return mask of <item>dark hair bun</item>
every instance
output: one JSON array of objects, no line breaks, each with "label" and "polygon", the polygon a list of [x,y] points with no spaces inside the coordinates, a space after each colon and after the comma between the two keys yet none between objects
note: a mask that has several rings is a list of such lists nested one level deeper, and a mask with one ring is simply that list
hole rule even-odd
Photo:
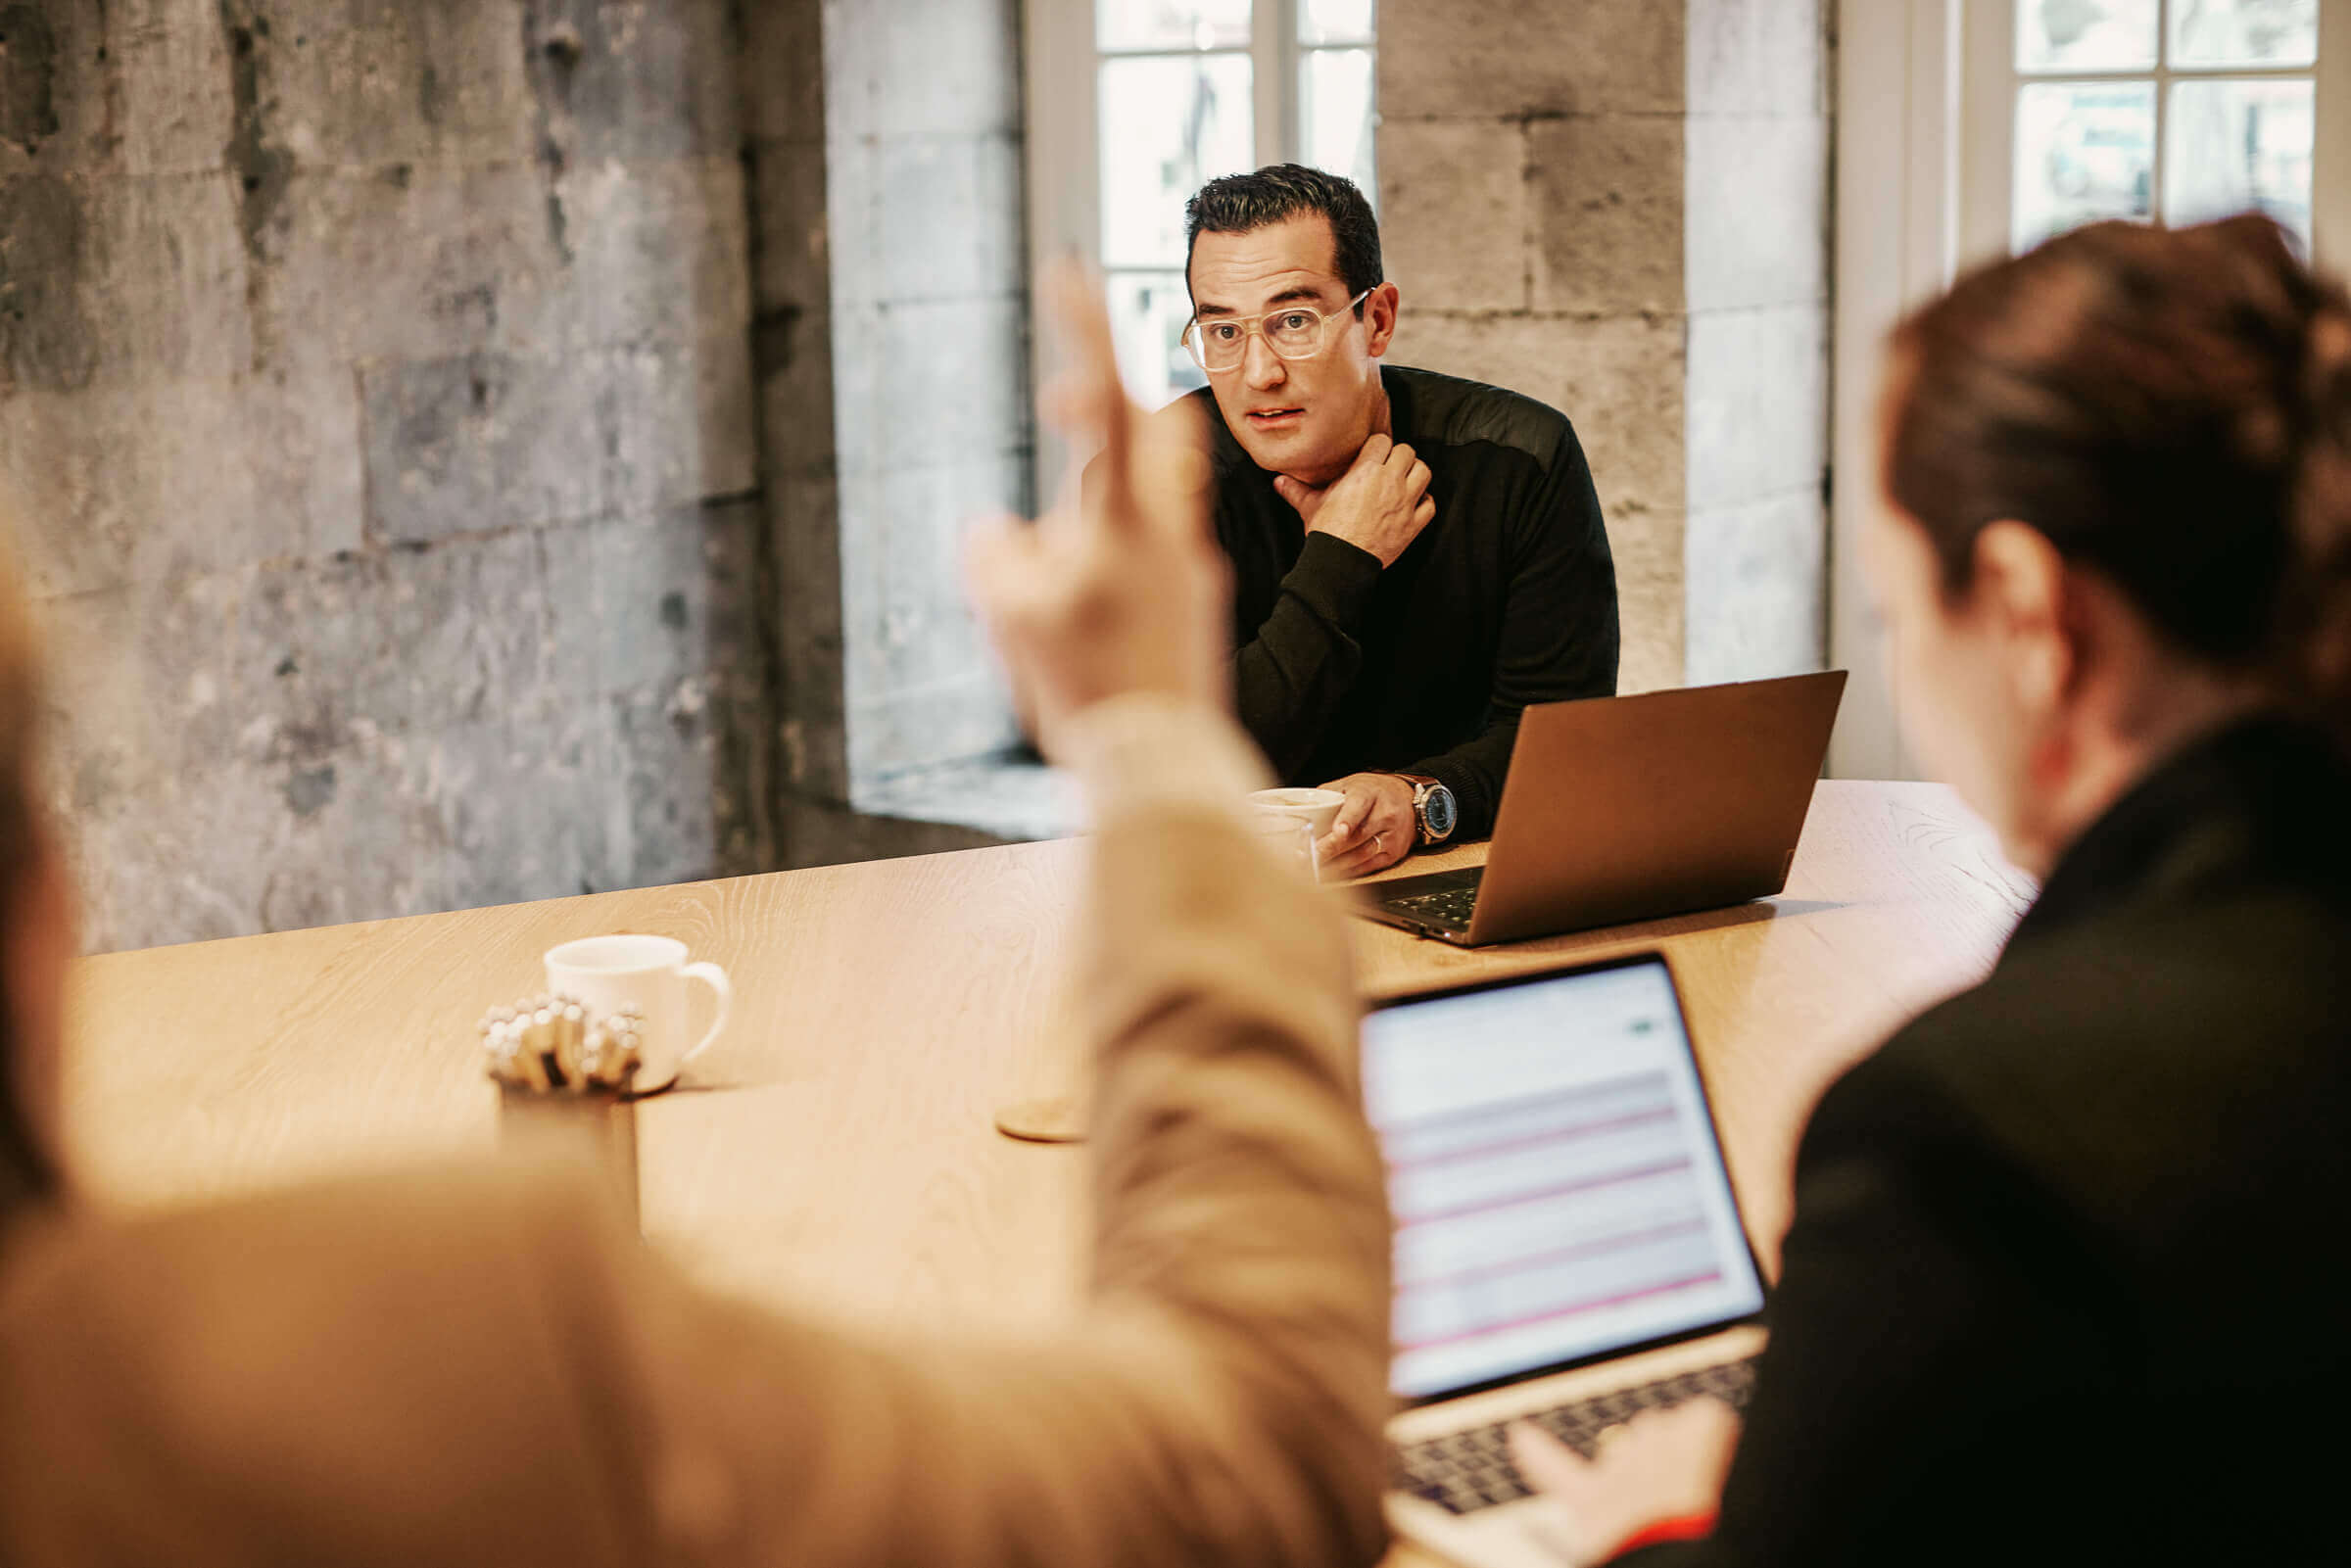
[{"label": "dark hair bun", "polygon": [[1888,494],[1932,537],[1952,592],[1966,588],[1977,534],[1991,522],[2015,518],[2041,530],[2064,554],[2103,572],[2181,649],[2217,663],[2274,673],[2283,690],[2339,717],[2351,660],[2351,306],[2340,285],[2312,271],[2275,221],[2249,214],[2176,230],[2117,222],[2094,224],[1970,274],[1896,329],[1898,402],[1889,411]]}]

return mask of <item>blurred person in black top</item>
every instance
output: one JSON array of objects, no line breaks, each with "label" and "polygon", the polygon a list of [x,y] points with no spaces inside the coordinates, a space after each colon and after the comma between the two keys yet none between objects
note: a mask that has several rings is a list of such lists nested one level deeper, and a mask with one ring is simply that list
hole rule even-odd
[{"label": "blurred person in black top", "polygon": [[1611,555],[1591,475],[1567,417],[1514,392],[1380,362],[1396,328],[1400,291],[1383,278],[1376,222],[1360,190],[1341,177],[1288,164],[1209,182],[1187,205],[1188,278],[1195,313],[1184,337],[1209,385],[1191,396],[1210,433],[1218,538],[1234,569],[1234,677],[1239,717],[1287,784],[1327,784],[1350,797],[1323,848],[1326,871],[1354,877],[1397,862],[1417,845],[1489,833],[1523,706],[1615,691],[1619,625]]},{"label": "blurred person in black top", "polygon": [[2010,856],[2044,884],[1987,980],[1920,1017],[1827,1092],[1803,1135],[1770,1330],[1745,1424],[1709,1401],[1629,1426],[1590,1463],[1524,1431],[1516,1449],[1588,1559],[1753,1565],[2340,1560],[2342,1528],[2331,1506],[2351,1447],[2327,1402],[2351,1374],[2351,772],[2345,748],[2351,622],[2351,298],[2302,265],[2276,224],[2253,215],[2178,231],[2101,223],[1967,277],[1895,332],[1883,431],[1887,503],[1863,539],[1906,732],[1920,757],[1992,823]]}]

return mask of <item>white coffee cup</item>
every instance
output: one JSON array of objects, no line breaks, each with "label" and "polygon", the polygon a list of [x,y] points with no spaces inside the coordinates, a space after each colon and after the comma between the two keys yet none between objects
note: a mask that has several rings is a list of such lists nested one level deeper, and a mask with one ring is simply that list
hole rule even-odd
[{"label": "white coffee cup", "polygon": [[1306,817],[1273,810],[1253,810],[1246,818],[1251,832],[1283,862],[1293,866],[1310,880],[1319,880],[1319,857],[1317,848],[1318,837],[1312,821]]},{"label": "white coffee cup", "polygon": [[[632,1006],[642,1015],[644,1067],[638,1083],[641,1090],[667,1086],[687,1065],[713,1042],[725,1026],[731,1007],[731,983],[724,970],[710,962],[689,962],[687,944],[666,936],[627,933],[579,938],[548,950],[544,957],[548,989],[578,998],[596,1015],[607,1015]],[[716,1010],[710,1025],[691,1047],[683,1047],[689,1017],[688,981],[699,979],[715,992]]]},{"label": "white coffee cup", "polygon": [[1278,787],[1254,791],[1248,797],[1253,807],[1264,812],[1301,819],[1313,824],[1315,837],[1319,840],[1329,833],[1346,797],[1340,791],[1306,787]]}]

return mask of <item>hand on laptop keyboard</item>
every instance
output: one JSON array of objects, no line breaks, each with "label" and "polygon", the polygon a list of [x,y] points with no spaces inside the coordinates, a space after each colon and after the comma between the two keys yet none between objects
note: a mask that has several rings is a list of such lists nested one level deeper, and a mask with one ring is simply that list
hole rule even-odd
[{"label": "hand on laptop keyboard", "polygon": [[1709,1533],[1740,1430],[1740,1418],[1727,1403],[1712,1398],[1695,1398],[1675,1406],[1645,1411],[1625,1424],[1603,1430],[1595,1454],[1587,1458],[1533,1424],[1513,1426],[1509,1444],[1513,1461],[1553,1514],[1554,1532],[1581,1546],[1578,1560],[1597,1561],[1615,1554],[1635,1536],[1663,1521],[1683,1522],[1701,1534]]},{"label": "hand on laptop keyboard", "polygon": [[[1624,1449],[1625,1441],[1640,1440],[1646,1449],[1648,1421],[1632,1429],[1636,1418],[1671,1410],[1710,1397],[1711,1414],[1737,1433],[1736,1409],[1744,1407],[1752,1380],[1753,1360],[1743,1359],[1572,1402],[1524,1417],[1588,1477],[1600,1477],[1604,1486],[1616,1486],[1619,1463],[1642,1457],[1641,1449]],[[1506,1424],[1497,1423],[1426,1440],[1395,1450],[1393,1487],[1421,1497],[1458,1515],[1554,1489],[1529,1483],[1514,1460]],[[1623,1430],[1625,1437],[1607,1442],[1607,1458],[1599,1459],[1603,1433]],[[1721,1468],[1713,1470],[1707,1506],[1719,1491]],[[1730,1446],[1725,1442],[1720,1457],[1726,1467]],[[1657,1515],[1645,1514],[1634,1527]]]}]

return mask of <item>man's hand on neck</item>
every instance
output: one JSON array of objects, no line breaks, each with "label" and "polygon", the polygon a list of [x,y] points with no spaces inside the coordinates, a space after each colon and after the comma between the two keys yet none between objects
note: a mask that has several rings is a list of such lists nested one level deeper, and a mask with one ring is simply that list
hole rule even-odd
[{"label": "man's hand on neck", "polygon": [[1309,532],[1328,533],[1375,556],[1383,569],[1392,564],[1433,519],[1436,507],[1428,493],[1430,471],[1408,445],[1394,444],[1386,434],[1374,434],[1367,439],[1345,473],[1325,487],[1311,487],[1284,473],[1273,478],[1276,492],[1298,511]]}]

